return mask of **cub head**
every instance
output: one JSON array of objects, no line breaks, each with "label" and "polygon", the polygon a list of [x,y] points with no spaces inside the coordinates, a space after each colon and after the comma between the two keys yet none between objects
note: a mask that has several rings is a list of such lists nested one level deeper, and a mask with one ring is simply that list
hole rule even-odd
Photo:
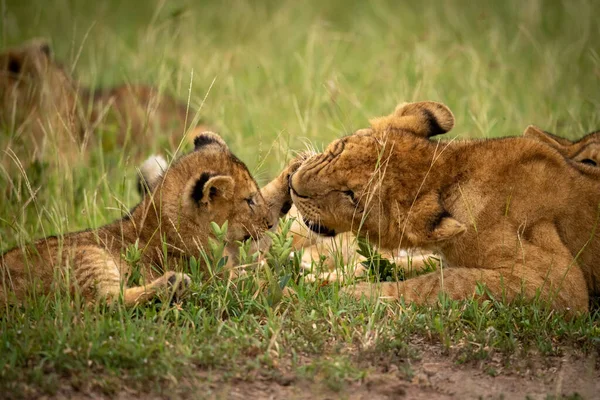
[{"label": "cub head", "polygon": [[529,125],[524,132],[523,136],[537,140],[546,144],[558,150],[563,156],[581,164],[593,167],[600,166],[600,131],[589,133],[577,141],[571,141],[553,134],[545,131],[533,125]]},{"label": "cub head", "polygon": [[234,241],[260,237],[261,233],[270,228],[269,211],[258,186],[245,165],[229,149],[220,136],[210,132],[203,132],[194,139],[195,150],[175,160],[168,167],[153,159],[147,161],[154,173],[151,178],[147,178],[148,195],[144,196],[141,206],[136,208],[132,217],[135,220],[150,220],[148,225],[153,229],[158,226],[162,235],[167,236],[167,242],[175,245],[183,251],[194,251],[207,243],[207,239],[211,234],[210,222],[216,222],[220,226],[228,220],[227,241],[233,243]]},{"label": "cub head", "polygon": [[432,167],[435,144],[427,138],[450,131],[454,124],[454,118],[450,110],[443,104],[432,102],[401,104],[391,115],[371,120],[371,127],[334,141],[321,153],[307,159],[290,179],[291,197],[310,229],[325,235],[333,235],[350,230],[360,235],[365,235],[383,247],[408,247],[423,246],[450,238],[464,231],[464,226],[452,218],[440,207],[439,194],[428,191],[426,185],[428,175],[436,172]]},{"label": "cub head", "polygon": [[[0,126],[17,127],[28,121],[35,123],[40,119],[51,119],[56,117],[57,121],[62,118],[64,125],[65,113],[72,113],[73,103],[75,99],[73,82],[69,74],[57,63],[53,59],[50,45],[48,41],[43,39],[35,39],[16,47],[7,49],[0,53]],[[59,116],[55,114],[64,114]]]}]

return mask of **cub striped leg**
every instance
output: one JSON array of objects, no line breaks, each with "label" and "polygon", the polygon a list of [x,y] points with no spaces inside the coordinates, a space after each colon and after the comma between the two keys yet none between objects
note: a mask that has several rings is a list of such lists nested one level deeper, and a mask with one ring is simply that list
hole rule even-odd
[{"label": "cub striped leg", "polygon": [[124,289],[123,296],[125,306],[132,306],[137,304],[146,302],[156,297],[162,293],[166,293],[172,290],[175,297],[180,297],[191,283],[191,279],[187,274],[169,271],[167,273],[146,285],[133,287]]},{"label": "cub striped leg", "polygon": [[84,296],[89,299],[94,298],[112,301],[119,298],[122,292],[124,304],[128,306],[146,302],[172,289],[176,295],[180,295],[192,281],[186,274],[169,271],[162,276],[145,285],[133,287],[126,287],[126,283],[121,280],[124,278],[118,265],[109,253],[100,248],[92,246],[86,246],[77,250],[74,260],[74,275],[77,285]]}]

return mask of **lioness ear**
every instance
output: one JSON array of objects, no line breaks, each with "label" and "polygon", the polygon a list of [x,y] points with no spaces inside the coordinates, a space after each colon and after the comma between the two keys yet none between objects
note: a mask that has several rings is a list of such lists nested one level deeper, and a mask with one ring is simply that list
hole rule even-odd
[{"label": "lioness ear", "polygon": [[461,223],[452,217],[447,216],[441,218],[437,224],[435,225],[428,238],[429,242],[438,242],[447,240],[456,236],[466,231],[466,226]]},{"label": "lioness ear", "polygon": [[215,175],[205,172],[204,172],[194,181],[191,191],[191,197],[194,202],[198,204],[203,203],[210,203],[220,198],[225,199],[232,199],[234,188],[234,181],[232,177],[225,175]]},{"label": "lioness ear", "polygon": [[408,131],[420,137],[430,137],[448,132],[453,128],[455,121],[453,114],[448,107],[441,103],[429,102],[404,103],[398,106],[392,115],[371,119],[370,123],[373,129],[382,131],[389,130],[395,130]]},{"label": "lioness ear", "polygon": [[554,148],[559,148],[568,147],[574,143],[567,139],[557,136],[548,132],[544,131],[538,127],[533,125],[529,125],[523,133],[523,136],[538,140],[539,141],[549,145]]}]

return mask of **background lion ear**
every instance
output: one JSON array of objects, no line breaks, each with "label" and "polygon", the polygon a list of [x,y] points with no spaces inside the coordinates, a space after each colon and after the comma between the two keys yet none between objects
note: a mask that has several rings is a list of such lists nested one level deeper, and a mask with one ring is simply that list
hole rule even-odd
[{"label": "background lion ear", "polygon": [[441,103],[427,101],[421,102],[400,104],[391,115],[370,120],[371,125],[373,129],[382,131],[389,130],[394,130],[407,131],[421,137],[430,137],[445,133],[449,131],[454,127],[455,119],[452,113],[448,107]]},{"label": "background lion ear", "polygon": [[40,40],[39,43],[39,50],[49,58],[53,57],[52,56],[52,49],[50,44],[49,41],[45,40]]},{"label": "background lion ear", "polygon": [[547,144],[554,148],[561,148],[570,146],[574,143],[566,139],[560,137],[545,131],[534,125],[529,125],[523,133],[523,136],[531,138]]},{"label": "background lion ear", "polygon": [[191,192],[192,200],[196,203],[210,203],[218,199],[232,199],[234,188],[234,181],[232,177],[225,175],[215,175],[205,172],[193,182]]},{"label": "background lion ear", "polygon": [[450,239],[466,231],[466,226],[461,223],[455,219],[451,217],[447,216],[440,219],[439,223],[435,225],[434,229],[432,231],[429,236],[428,241],[431,242],[438,242]]},{"label": "background lion ear", "polygon": [[30,53],[42,54],[49,59],[53,56],[52,52],[52,48],[50,42],[47,38],[34,38],[26,42],[21,48]]}]

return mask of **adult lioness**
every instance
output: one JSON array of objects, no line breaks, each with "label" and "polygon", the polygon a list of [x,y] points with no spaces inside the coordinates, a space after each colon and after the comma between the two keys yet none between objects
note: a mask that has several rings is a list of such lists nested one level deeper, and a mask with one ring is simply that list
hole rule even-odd
[{"label": "adult lioness", "polygon": [[[39,289],[41,293],[48,293],[60,277],[87,299],[102,298],[113,299],[122,293],[125,304],[130,305],[150,299],[159,292],[189,279],[183,272],[175,272],[178,260],[197,253],[206,244],[211,233],[210,221],[221,224],[228,220],[227,242],[231,243],[251,237],[260,238],[261,233],[273,225],[284,205],[290,202],[288,180],[291,166],[261,191],[243,163],[233,155],[219,136],[208,131],[194,138],[195,151],[176,160],[156,181],[149,194],[124,218],[97,229],[68,234],[61,237],[49,237],[25,246],[11,250],[0,256],[0,301],[7,301],[14,297],[19,301],[24,299],[27,293]],[[142,251],[140,263],[143,286],[127,287],[125,278],[130,271],[130,267],[121,257],[133,243]]]},{"label": "adult lioness", "polygon": [[429,137],[447,132],[454,126],[454,117],[446,106],[432,101],[400,105],[392,115],[372,120],[371,127],[335,141],[322,153],[306,160],[291,178],[292,199],[304,217],[310,220],[316,230],[330,232],[356,231],[386,248],[417,247],[434,249],[443,256],[443,267],[439,271],[402,282],[373,285],[362,283],[347,289],[358,296],[379,290],[383,295],[419,303],[434,302],[441,290],[456,300],[474,296],[478,282],[485,284],[492,295],[510,301],[522,294],[527,298],[541,297],[557,309],[587,310],[589,294],[600,291],[600,241],[597,233],[600,199],[600,181],[570,166],[571,161],[552,148],[536,140],[520,137],[499,139],[441,142],[429,141]]}]

